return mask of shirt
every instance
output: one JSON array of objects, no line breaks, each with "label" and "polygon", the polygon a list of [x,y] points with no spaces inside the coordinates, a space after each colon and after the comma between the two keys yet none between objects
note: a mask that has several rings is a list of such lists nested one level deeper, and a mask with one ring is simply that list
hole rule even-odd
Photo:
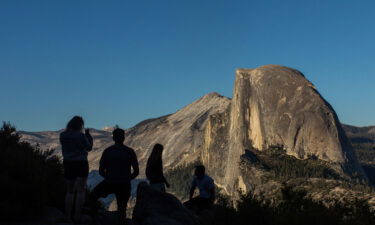
[{"label": "shirt", "polygon": [[205,176],[201,179],[197,179],[199,178],[195,177],[192,183],[192,185],[198,187],[199,191],[199,196],[203,198],[209,198],[213,197],[210,195],[213,194],[209,191],[212,190],[214,187],[215,189],[214,181],[212,178],[206,175],[203,175]]},{"label": "shirt", "polygon": [[87,159],[88,151],[92,151],[93,141],[91,136],[87,136],[81,132],[80,131],[76,131],[68,130],[69,131],[65,131],[60,134],[60,142],[62,147],[62,151],[63,159],[67,161],[87,161]]},{"label": "shirt", "polygon": [[138,170],[138,162],[137,157],[133,149],[121,144],[115,144],[105,149],[100,160],[100,164],[99,171],[100,175],[102,175],[107,182],[112,183],[128,183],[132,180],[131,173],[131,168]]}]

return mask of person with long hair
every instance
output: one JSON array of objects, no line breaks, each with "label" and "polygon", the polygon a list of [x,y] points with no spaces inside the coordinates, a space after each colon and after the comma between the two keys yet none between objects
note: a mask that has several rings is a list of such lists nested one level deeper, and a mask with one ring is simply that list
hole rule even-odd
[{"label": "person with long hair", "polygon": [[150,156],[148,159],[146,169],[146,176],[150,183],[150,186],[154,189],[163,192],[165,192],[165,186],[169,187],[170,185],[164,176],[163,171],[163,159],[162,161],[163,146],[160,144],[155,144],[152,151]]},{"label": "person with long hair", "polygon": [[[90,150],[91,152],[93,145],[93,139],[88,129],[87,128],[83,134],[84,126],[84,122],[81,116],[74,116],[68,123],[65,130],[60,135],[60,141],[62,149],[64,176],[67,182],[67,190],[65,198],[65,211],[68,222],[74,220],[74,221],[79,223],[81,220],[81,214],[85,199],[86,184],[89,171],[89,166],[87,157]],[[75,209],[73,219],[72,217],[72,213],[74,201],[74,194],[76,194]]]}]

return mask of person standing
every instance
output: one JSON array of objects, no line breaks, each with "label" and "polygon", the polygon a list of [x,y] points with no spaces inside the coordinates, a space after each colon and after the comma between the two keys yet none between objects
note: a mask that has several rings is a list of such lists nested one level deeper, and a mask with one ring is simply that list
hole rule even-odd
[{"label": "person standing", "polygon": [[146,176],[150,183],[151,188],[152,188],[158,191],[165,192],[165,186],[170,187],[170,186],[163,174],[163,163],[162,159],[163,147],[161,144],[155,144],[153,148],[152,152],[147,162],[146,171]]},{"label": "person standing", "polygon": [[[93,145],[93,139],[88,129],[85,130],[85,134],[82,132],[84,128],[84,120],[79,116],[74,116],[68,123],[65,130],[60,135],[60,140],[62,151],[64,172],[64,176],[67,182],[67,190],[65,200],[65,211],[68,222],[72,220],[79,222],[81,219],[81,214],[85,199],[86,184],[89,171],[89,166],[87,157],[90,150],[91,152]],[[75,209],[74,218],[72,218],[72,209],[74,202],[74,194],[76,193]]]},{"label": "person standing", "polygon": [[125,133],[123,129],[117,128],[113,131],[113,139],[115,144],[104,150],[100,160],[99,173],[105,179],[95,187],[90,196],[92,207],[95,207],[95,202],[101,197],[105,197],[113,193],[116,195],[119,219],[122,223],[126,223],[126,211],[127,205],[131,192],[131,180],[137,177],[139,173],[139,169],[137,157],[133,149],[123,144],[125,137]]}]

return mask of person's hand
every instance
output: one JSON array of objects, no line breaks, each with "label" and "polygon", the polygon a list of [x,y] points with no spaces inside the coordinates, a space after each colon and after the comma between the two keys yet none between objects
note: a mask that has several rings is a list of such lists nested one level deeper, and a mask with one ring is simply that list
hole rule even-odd
[{"label": "person's hand", "polygon": [[85,129],[85,133],[86,135],[90,135],[90,131],[87,127],[87,129]]}]

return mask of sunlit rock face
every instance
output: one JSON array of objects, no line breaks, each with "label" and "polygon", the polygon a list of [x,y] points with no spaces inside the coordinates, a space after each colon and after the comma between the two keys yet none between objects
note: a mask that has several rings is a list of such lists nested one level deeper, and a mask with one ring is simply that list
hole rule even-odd
[{"label": "sunlit rock face", "polygon": [[246,149],[254,148],[260,150],[265,150],[272,146],[283,146],[289,154],[301,159],[314,156],[322,160],[333,163],[337,168],[349,173],[355,172],[363,173],[350,144],[332,107],[323,98],[301,72],[290,68],[274,65],[267,65],[254,69],[237,69],[236,78],[229,116],[228,147],[227,159],[223,183],[231,190],[234,184],[243,183],[238,181],[238,161]]},{"label": "sunlit rock face", "polygon": [[231,100],[216,93],[210,93],[190,104],[173,114],[154,119],[144,121],[131,128],[126,130],[126,144],[133,147],[135,149],[142,168],[143,169],[155,143],[161,143],[164,147],[163,155],[164,167],[170,168],[198,161],[200,156],[202,148],[205,142],[205,129],[212,115],[220,114],[225,111],[230,103]]},{"label": "sunlit rock face", "polygon": [[[270,146],[275,145],[282,145],[286,149],[288,153],[299,158],[304,158],[314,155],[323,160],[340,163],[346,163],[351,159],[352,151],[346,137],[343,133],[342,128],[333,109],[321,96],[316,90],[314,86],[298,71],[285,67],[272,65],[268,65],[254,69],[241,69],[237,70],[236,79],[232,109],[232,128],[238,130],[238,125],[242,123],[243,127],[240,137],[234,137],[232,141],[243,143],[244,147],[249,147],[248,145],[260,150],[266,149]],[[242,140],[237,140],[234,138],[239,138]]]}]

